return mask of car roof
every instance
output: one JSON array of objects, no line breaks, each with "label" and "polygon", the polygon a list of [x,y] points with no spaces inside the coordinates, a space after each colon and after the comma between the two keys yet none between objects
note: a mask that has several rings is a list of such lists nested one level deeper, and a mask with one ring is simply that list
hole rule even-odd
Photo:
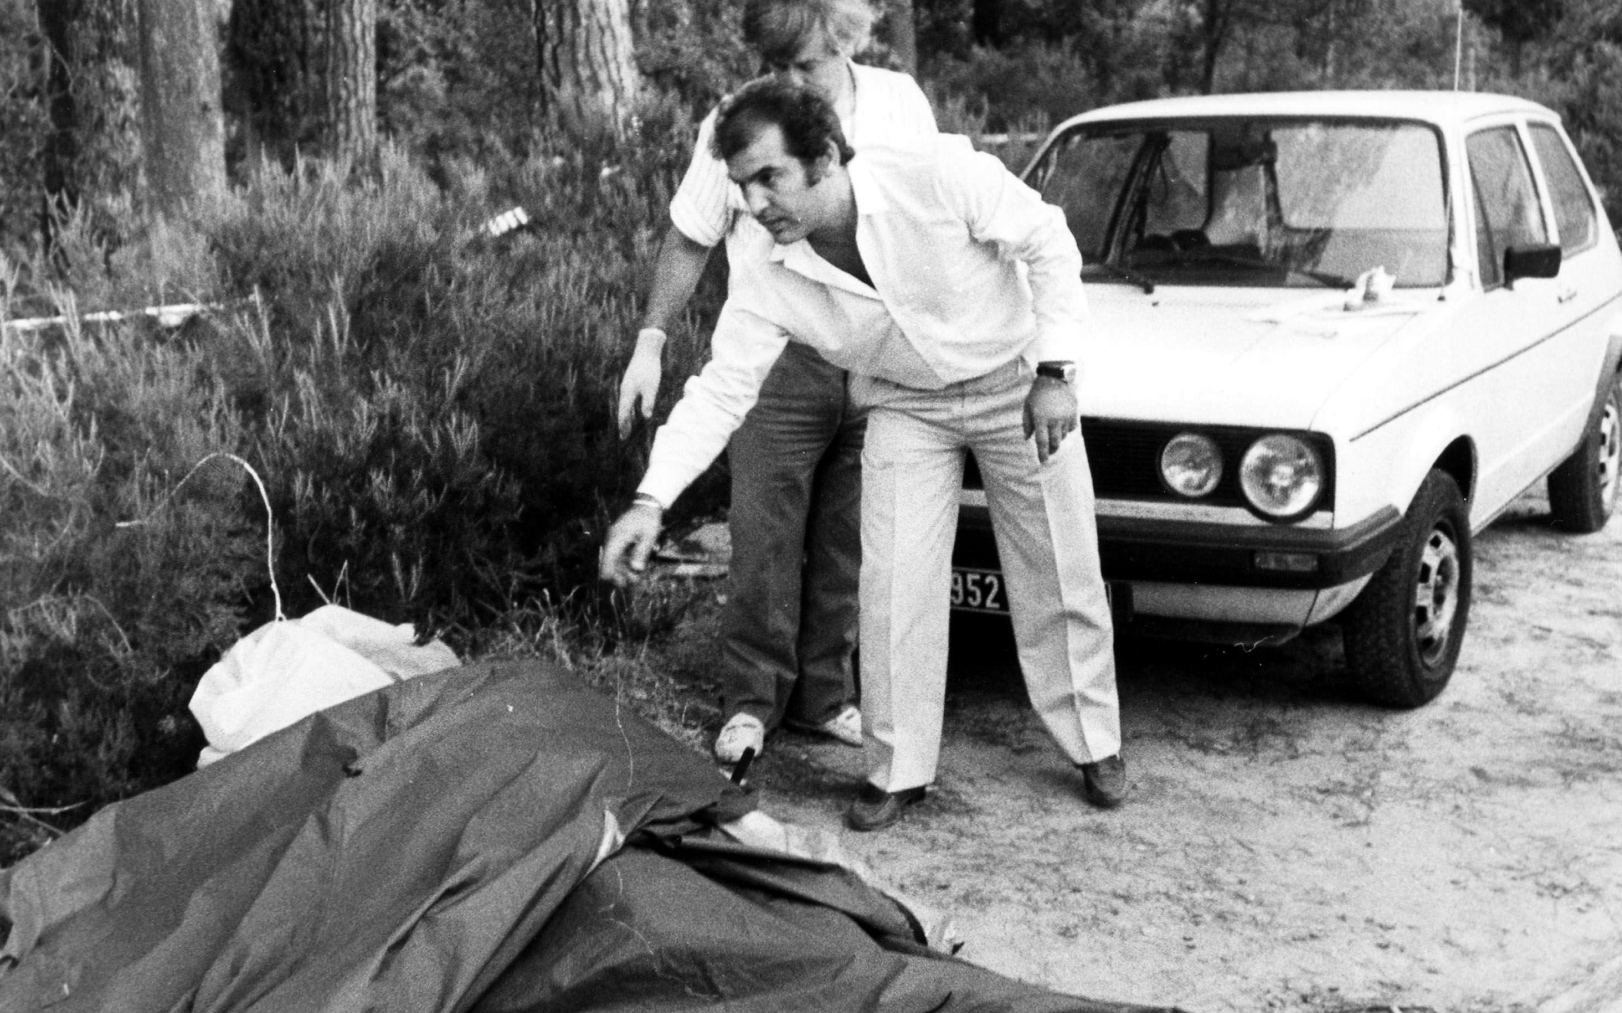
[{"label": "car roof", "polygon": [[1107,106],[1072,117],[1063,124],[1124,120],[1248,115],[1378,117],[1425,121],[1445,127],[1461,125],[1479,117],[1508,113],[1529,113],[1558,119],[1550,109],[1529,100],[1497,94],[1453,91],[1391,90],[1319,91],[1232,94],[1167,98]]}]

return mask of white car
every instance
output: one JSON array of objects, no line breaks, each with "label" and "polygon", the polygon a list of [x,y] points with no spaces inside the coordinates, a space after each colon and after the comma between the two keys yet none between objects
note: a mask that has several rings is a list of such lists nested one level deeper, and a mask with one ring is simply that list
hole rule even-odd
[{"label": "white car", "polygon": [[[1546,478],[1554,520],[1570,532],[1598,531],[1615,509],[1622,452],[1622,256],[1593,187],[1553,111],[1516,97],[1446,92],[1316,92],[1174,98],[1104,108],[1067,120],[1044,141],[1024,178],[1064,211],[1081,250],[1094,321],[1077,384],[1094,483],[1101,553],[1120,631],[1250,644],[1282,642],[1312,623],[1340,621],[1349,673],[1365,697],[1390,706],[1414,707],[1433,699],[1449,681],[1465,632],[1472,587],[1471,540],[1527,488]],[[965,483],[952,593],[954,608],[985,612],[1007,609],[982,495],[971,466]]]}]

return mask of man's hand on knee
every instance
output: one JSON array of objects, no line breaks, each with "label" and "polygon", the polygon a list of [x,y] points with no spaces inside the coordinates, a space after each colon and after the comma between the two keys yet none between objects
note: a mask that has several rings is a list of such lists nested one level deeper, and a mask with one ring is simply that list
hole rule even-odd
[{"label": "man's hand on knee", "polygon": [[1039,461],[1045,463],[1051,455],[1057,452],[1064,438],[1076,429],[1079,423],[1079,407],[1070,383],[1063,380],[1040,376],[1034,380],[1025,402],[1023,414],[1024,433],[1026,438],[1034,438]]},{"label": "man's hand on knee", "polygon": [[605,540],[600,556],[600,579],[623,588],[638,581],[646,570],[647,562],[660,532],[663,509],[650,498],[639,498],[612,526]]}]

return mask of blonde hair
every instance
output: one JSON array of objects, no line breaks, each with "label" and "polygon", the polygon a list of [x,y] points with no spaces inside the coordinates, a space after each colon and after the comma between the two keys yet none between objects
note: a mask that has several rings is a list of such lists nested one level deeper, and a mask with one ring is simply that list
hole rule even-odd
[{"label": "blonde hair", "polygon": [[831,44],[839,55],[849,58],[867,48],[876,16],[866,0],[747,0],[743,17],[744,39],[768,62],[780,62],[792,59],[819,33]]}]

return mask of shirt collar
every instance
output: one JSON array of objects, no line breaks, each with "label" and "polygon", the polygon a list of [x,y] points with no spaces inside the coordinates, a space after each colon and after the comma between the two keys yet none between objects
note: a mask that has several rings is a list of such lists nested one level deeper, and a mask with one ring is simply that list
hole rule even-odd
[{"label": "shirt collar", "polygon": [[768,256],[768,261],[809,279],[849,293],[872,299],[876,294],[874,289],[835,267],[818,255],[807,239],[802,239],[792,244],[784,245],[772,242],[768,234],[767,241],[772,243]]},{"label": "shirt collar", "polygon": [[857,210],[858,218],[867,217],[887,211],[889,207],[887,196],[870,169],[870,163],[859,152],[845,165],[850,177]]}]

